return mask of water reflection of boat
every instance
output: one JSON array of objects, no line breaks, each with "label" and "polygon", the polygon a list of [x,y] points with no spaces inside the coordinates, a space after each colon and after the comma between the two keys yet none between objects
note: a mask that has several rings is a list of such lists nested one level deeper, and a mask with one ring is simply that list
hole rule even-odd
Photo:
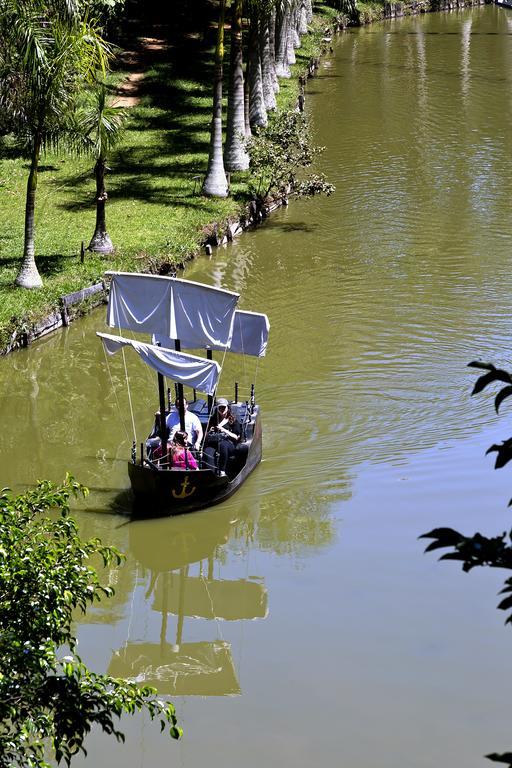
[{"label": "water reflection of boat", "polygon": [[182,611],[187,617],[202,618],[210,620],[219,619],[230,621],[265,618],[267,611],[267,593],[261,584],[246,579],[232,580],[214,579],[202,576],[193,577],[188,576],[181,606],[178,590],[170,591],[165,600],[162,588],[157,584],[153,609],[163,613],[166,609],[170,614],[179,615]]},{"label": "water reflection of boat", "polygon": [[[136,637],[113,654],[108,670],[109,674],[156,687],[160,694],[216,696],[234,695],[241,692],[229,642],[220,637],[192,642],[185,638],[186,619],[205,620],[217,627],[220,621],[235,621],[265,618],[267,614],[267,589],[258,579],[223,579],[213,572],[220,548],[227,543],[232,526],[240,521],[232,520],[226,507],[172,520],[157,520],[131,523],[129,531],[130,550],[146,574],[144,606],[160,614],[159,636],[152,639]],[[171,617],[176,618],[173,642],[168,641],[168,625]],[[198,574],[189,573],[194,564],[198,569]],[[168,528],[172,524],[172,536]],[[145,628],[151,623],[145,620]]]},{"label": "water reflection of boat", "polygon": [[241,692],[234,667],[229,644],[223,641],[183,643],[174,645],[167,643],[160,645],[145,643],[138,643],[131,645],[114,655],[108,671],[110,675],[127,679],[156,688],[161,695],[193,695],[210,696],[235,695]]},{"label": "water reflection of boat", "polygon": [[[167,277],[141,274],[108,272],[111,281],[107,317],[109,327],[151,334],[151,343],[100,333],[106,352],[111,355],[130,346],[158,376],[159,412],[167,415],[171,408],[169,390],[166,401],[165,377],[175,383],[180,406],[179,413],[180,429],[185,432],[185,413],[183,403],[183,385],[190,386],[194,393],[188,409],[200,419],[205,434],[207,434],[222,366],[211,358],[213,349],[260,357],[266,353],[269,325],[266,315],[236,310],[239,294],[198,283]],[[163,510],[172,513],[187,512],[221,502],[236,491],[261,460],[262,446],[260,410],[255,400],[253,384],[249,397],[244,401],[239,400],[238,387],[235,383],[235,396],[229,406],[241,425],[242,437],[224,472],[220,467],[215,453],[206,460],[201,452],[198,470],[170,468],[167,462],[157,463],[141,442],[139,453],[135,434],[131,460],[128,469],[132,489],[141,510],[155,512]],[[163,454],[167,459],[166,419],[160,418],[156,428]],[[207,358],[181,352],[182,349],[206,349]],[[208,401],[196,399],[196,391],[208,394]]]}]

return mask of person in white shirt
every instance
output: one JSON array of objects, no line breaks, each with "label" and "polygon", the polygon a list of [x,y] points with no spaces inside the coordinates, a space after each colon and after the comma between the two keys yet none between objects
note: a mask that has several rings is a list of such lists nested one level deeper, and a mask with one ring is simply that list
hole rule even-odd
[{"label": "person in white shirt", "polygon": [[[188,402],[186,398],[183,399],[185,421],[185,430],[188,436],[188,441],[191,446],[197,450],[201,449],[200,448],[203,436],[203,431],[201,423],[197,415],[188,411]],[[172,442],[175,432],[180,431],[179,399],[175,400],[175,409],[168,414],[166,418],[166,423],[170,430],[170,439]]]}]

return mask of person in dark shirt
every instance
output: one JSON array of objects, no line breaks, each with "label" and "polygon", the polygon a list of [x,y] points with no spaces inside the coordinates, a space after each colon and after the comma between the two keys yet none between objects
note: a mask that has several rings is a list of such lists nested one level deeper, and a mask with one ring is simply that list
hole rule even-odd
[{"label": "person in dark shirt", "polygon": [[242,433],[242,429],[240,423],[230,409],[228,402],[225,398],[219,398],[214,411],[210,420],[210,427],[207,434],[205,442],[205,452],[210,455],[216,450],[219,455],[219,468],[220,472],[225,474],[230,457],[234,455],[236,446],[240,441]]}]

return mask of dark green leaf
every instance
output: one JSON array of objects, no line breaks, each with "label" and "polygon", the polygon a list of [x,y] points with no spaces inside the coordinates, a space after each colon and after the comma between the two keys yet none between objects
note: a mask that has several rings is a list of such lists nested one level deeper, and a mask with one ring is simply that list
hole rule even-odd
[{"label": "dark green leaf", "polygon": [[504,400],[508,397],[512,395],[512,386],[508,386],[503,388],[497,395],[495,399],[495,408],[497,414],[499,410],[499,407]]},{"label": "dark green leaf", "polygon": [[497,369],[493,369],[488,373],[478,378],[475,384],[471,395],[474,395],[480,392],[487,386],[495,381],[501,381],[507,383],[512,383],[512,379],[509,373],[503,370]]},{"label": "dark green leaf", "polygon": [[510,766],[512,766],[512,752],[507,752],[509,753],[504,753],[500,754],[496,753],[492,753],[485,756],[490,760],[496,762],[506,763]]},{"label": "dark green leaf", "polygon": [[473,367],[479,369],[489,370],[490,371],[495,369],[495,366],[493,364],[480,362],[481,361],[473,361],[469,363],[468,362],[468,367]]},{"label": "dark green leaf", "polygon": [[495,464],[495,468],[501,468],[507,464],[512,458],[512,439],[509,438],[500,445],[496,444],[492,445],[486,452],[486,455],[492,452],[497,452],[497,456]]}]

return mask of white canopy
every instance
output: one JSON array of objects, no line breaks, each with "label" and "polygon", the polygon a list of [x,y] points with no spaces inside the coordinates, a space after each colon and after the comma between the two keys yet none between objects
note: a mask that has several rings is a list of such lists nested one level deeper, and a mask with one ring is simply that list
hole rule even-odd
[{"label": "white canopy", "polygon": [[111,355],[116,353],[122,348],[126,346],[132,347],[143,360],[148,365],[163,375],[176,382],[189,386],[209,395],[214,394],[221,369],[219,364],[215,361],[176,351],[108,334],[96,333],[101,339],[107,353]]},{"label": "white canopy", "polygon": [[[228,349],[232,352],[258,357],[265,357],[268,340],[270,324],[267,316],[263,314],[246,311],[236,310],[234,314],[232,337]],[[165,346],[169,346],[169,338],[156,333],[153,337],[153,343],[159,343]],[[224,346],[211,344],[207,348],[220,350],[224,350]],[[182,347],[187,347],[198,348],[194,345],[186,345],[182,343]]]},{"label": "white canopy", "polygon": [[233,333],[229,349],[232,352],[259,357],[265,357],[268,340],[270,325],[267,315],[253,312],[237,310],[234,314]]},{"label": "white canopy", "polygon": [[239,298],[239,294],[198,283],[169,277],[134,273],[106,272],[112,278],[107,311],[107,324],[111,327],[160,335],[174,340],[179,339],[184,348],[201,348],[208,347],[224,349],[229,346],[232,334],[233,315]]}]

